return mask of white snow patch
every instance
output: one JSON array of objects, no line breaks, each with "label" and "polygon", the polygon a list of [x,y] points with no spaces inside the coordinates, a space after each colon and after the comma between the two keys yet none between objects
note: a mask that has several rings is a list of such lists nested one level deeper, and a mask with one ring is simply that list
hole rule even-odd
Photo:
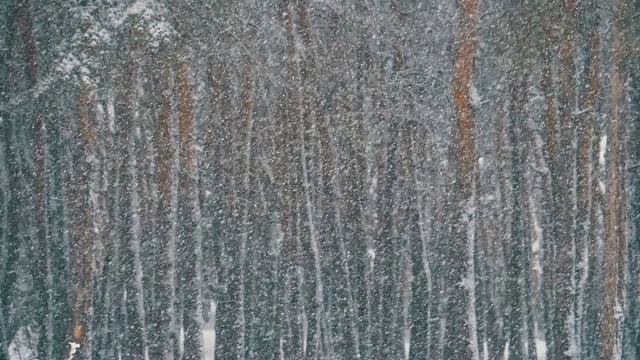
[{"label": "white snow patch", "polygon": [[367,254],[371,262],[372,261],[375,259],[376,254],[374,249],[373,248],[369,248],[367,251]]},{"label": "white snow patch", "polygon": [[60,72],[65,77],[71,74],[80,64],[80,62],[77,57],[72,54],[68,54],[62,58],[59,63],[56,67],[56,71]]},{"label": "white snow patch", "polygon": [[486,338],[485,337],[483,344],[483,360],[489,360],[489,355],[488,342]]},{"label": "white snow patch", "polygon": [[599,146],[599,165],[604,166],[606,161],[605,158],[607,142],[607,135],[602,135],[600,139]]},{"label": "white snow patch", "polygon": [[579,351],[576,343],[574,342],[576,341],[571,341],[569,345],[569,347],[565,352],[564,354],[572,358],[576,358],[579,354]]},{"label": "white snow patch", "polygon": [[36,355],[33,350],[36,347],[31,342],[35,335],[29,327],[24,328],[20,328],[15,335],[13,339],[7,348],[9,359],[13,360],[30,359],[35,359]]},{"label": "white snow patch", "polygon": [[215,360],[215,349],[216,335],[215,330],[203,330],[203,340],[204,338],[203,347],[203,360]]},{"label": "white snow patch", "polygon": [[[540,250],[540,245],[539,240],[538,242],[537,239],[532,242],[531,249],[532,253],[538,253]],[[534,222],[534,230],[536,226],[536,224],[538,228],[540,226]]]},{"label": "white snow patch", "polygon": [[616,297],[615,312],[615,318],[618,319],[622,319],[624,315],[624,312],[622,307],[620,303]]},{"label": "white snow patch", "polygon": [[505,360],[508,360],[509,358],[510,353],[509,348],[509,342],[508,340],[505,344],[503,355],[503,359]]},{"label": "white snow patch", "polygon": [[108,124],[109,130],[112,134],[116,132],[115,123],[115,99],[112,93],[110,93],[107,97],[107,114]]},{"label": "white snow patch", "polygon": [[377,176],[373,176],[371,182],[371,184],[369,188],[369,193],[371,196],[375,196],[376,191],[377,187]]},{"label": "white snow patch", "polygon": [[[567,318],[566,326],[567,326],[569,332],[568,337],[569,348],[565,351],[565,355],[566,355],[572,358],[578,358],[579,354],[579,348],[576,341],[575,328],[576,321],[575,316],[573,308]],[[575,287],[575,285],[572,286]]]},{"label": "white snow patch", "polygon": [[[533,254],[539,254],[541,249],[541,244],[543,240],[543,230],[541,226],[537,215],[535,206],[531,205],[531,215],[534,234],[535,235],[531,245],[531,250]],[[529,203],[534,205],[535,201],[532,194],[529,194]]]},{"label": "white snow patch", "polygon": [[478,160],[478,166],[480,170],[484,170],[486,166],[485,167],[486,163],[484,157],[479,157]]},{"label": "white snow patch", "polygon": [[215,360],[216,335],[215,327],[216,325],[216,317],[217,303],[214,301],[210,301],[209,311],[208,309],[209,321],[203,325],[203,360]]},{"label": "white snow patch", "polygon": [[75,354],[80,346],[80,344],[73,342],[69,342],[70,348],[69,359],[67,360],[71,360],[73,359]]},{"label": "white snow patch", "polygon": [[467,229],[467,254],[468,258],[467,265],[467,275],[462,279],[462,284],[469,292],[469,306],[467,310],[468,323],[470,334],[470,346],[472,353],[472,360],[480,360],[480,352],[478,344],[477,329],[476,299],[475,296],[475,267],[474,263],[475,233],[475,213],[476,209],[475,207],[476,195],[474,191],[466,206],[463,216],[463,221],[466,225]]},{"label": "white snow patch", "polygon": [[406,336],[403,342],[404,348],[404,353],[405,359],[409,359],[410,351],[410,337],[408,336]]},{"label": "white snow patch", "polygon": [[547,344],[545,340],[538,338],[535,339],[535,344],[537,359],[540,360],[546,360],[547,356]]},{"label": "white snow patch", "polygon": [[482,98],[479,93],[477,89],[473,83],[471,83],[470,88],[470,97],[471,103],[473,106],[477,106],[481,105],[482,101]]},{"label": "white snow patch", "polygon": [[460,286],[467,290],[471,290],[474,289],[474,285],[472,280],[467,277],[463,277],[460,283]]}]

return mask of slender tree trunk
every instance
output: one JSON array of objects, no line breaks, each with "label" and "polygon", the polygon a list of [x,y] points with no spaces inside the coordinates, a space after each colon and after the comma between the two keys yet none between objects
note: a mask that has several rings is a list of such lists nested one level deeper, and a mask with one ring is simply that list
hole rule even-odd
[{"label": "slender tree trunk", "polygon": [[179,190],[178,216],[180,228],[177,247],[180,272],[181,284],[183,306],[182,325],[185,340],[182,358],[192,360],[201,359],[202,345],[203,340],[201,331],[203,323],[202,314],[201,250],[202,242],[200,211],[197,195],[197,163],[195,157],[195,143],[193,133],[194,110],[193,81],[192,66],[189,60],[180,59],[177,64],[176,87],[178,119],[179,151]]},{"label": "slender tree trunk", "polygon": [[[629,189],[629,205],[630,209],[629,214],[630,229],[629,238],[629,272],[630,276],[629,287],[629,321],[628,325],[629,331],[629,336],[626,340],[630,348],[630,356],[634,351],[637,357],[640,352],[640,257],[637,252],[640,251],[640,123],[639,115],[635,114],[635,120],[630,121],[628,146],[629,158],[630,161],[628,167],[630,172]],[[637,65],[633,74],[633,88],[637,90],[633,100],[634,105],[640,103],[637,91],[640,87],[640,74]]]},{"label": "slender tree trunk", "polygon": [[[328,149],[322,147],[322,141],[319,146],[313,141],[327,135],[323,133],[318,136],[318,129],[324,130],[323,111],[318,91],[318,75],[316,67],[316,56],[315,45],[313,41],[310,17],[310,5],[308,0],[298,0],[298,12],[301,36],[305,47],[305,54],[300,65],[300,74],[304,89],[301,114],[304,126],[300,141],[302,152],[302,184],[304,191],[305,208],[308,221],[310,246],[313,259],[313,268],[309,267],[309,271],[314,271],[314,291],[309,293],[309,311],[311,315],[314,311],[316,317],[309,319],[309,333],[304,340],[306,345],[307,337],[311,342],[308,353],[307,346],[303,346],[303,355],[316,356],[322,353],[322,346],[316,349],[316,344],[320,338],[325,344],[328,329],[327,318],[327,310],[325,300],[325,277],[323,273],[322,259],[323,249],[322,242],[325,232],[322,228],[324,223],[323,192],[314,191],[314,182],[309,167],[312,163],[307,154],[313,154],[316,147],[320,149],[320,156]],[[319,184],[323,184],[325,180],[321,173]],[[322,163],[322,159],[316,162]]]},{"label": "slender tree trunk", "polygon": [[295,240],[296,207],[298,202],[298,188],[300,156],[296,155],[298,142],[298,131],[300,131],[299,103],[300,99],[296,49],[292,8],[288,0],[282,0],[280,7],[280,20],[285,30],[286,68],[287,82],[282,101],[279,108],[276,129],[278,136],[275,146],[283,148],[275,150],[275,177],[278,188],[278,212],[282,242],[282,261],[279,271],[281,291],[283,302],[279,315],[283,318],[279,330],[282,356],[299,358],[300,354],[296,344],[301,344],[301,335],[297,311],[299,299],[297,279],[295,272],[298,255]]},{"label": "slender tree trunk", "polygon": [[33,32],[33,28],[31,12],[31,0],[17,0],[14,17],[15,25],[20,32],[20,36],[23,43],[23,46],[26,63],[26,70],[31,87],[36,85],[38,74],[38,51],[37,46]]},{"label": "slender tree trunk", "polygon": [[108,135],[105,147],[105,154],[109,154],[105,158],[105,170],[104,192],[113,196],[105,196],[106,204],[106,210],[109,221],[108,232],[105,237],[105,257],[102,272],[106,278],[104,288],[104,335],[104,343],[98,345],[98,350],[107,357],[116,357],[116,349],[118,342],[119,326],[116,315],[116,299],[119,289],[117,285],[119,281],[118,270],[119,265],[118,250],[120,246],[117,232],[119,223],[118,218],[119,207],[118,184],[118,176],[120,169],[118,158],[120,158],[117,145],[116,120],[116,99],[114,90],[110,89],[106,96],[106,107]]},{"label": "slender tree trunk", "polygon": [[557,272],[555,266],[556,242],[559,230],[556,221],[559,217],[557,205],[558,139],[558,124],[553,77],[553,59],[552,54],[554,43],[554,34],[548,22],[543,25],[545,34],[542,58],[542,87],[544,95],[543,125],[544,151],[548,172],[548,179],[544,197],[545,201],[544,206],[546,215],[545,222],[548,228],[548,234],[543,245],[543,278],[542,283],[545,314],[545,331],[548,342],[549,352],[553,358],[556,354],[555,350],[557,342],[561,340],[556,337],[556,326],[555,317],[556,309],[555,276]]},{"label": "slender tree trunk", "polygon": [[575,313],[574,304],[573,270],[575,263],[573,219],[574,210],[573,191],[573,174],[575,162],[575,154],[573,150],[574,131],[573,126],[574,122],[572,113],[575,107],[573,52],[574,52],[575,23],[575,10],[576,4],[574,0],[566,0],[563,15],[563,26],[560,58],[558,103],[559,109],[559,142],[558,165],[556,179],[557,190],[556,197],[557,215],[557,246],[555,257],[557,271],[554,275],[556,295],[554,334],[553,338],[557,341],[554,351],[554,359],[569,359],[576,351],[573,338]]},{"label": "slender tree trunk", "polygon": [[[35,288],[39,295],[38,322],[38,336],[37,355],[51,357],[50,333],[52,329],[48,328],[48,320],[51,315],[49,311],[49,295],[47,291],[47,279],[50,274],[47,265],[50,258],[48,240],[48,218],[46,213],[47,203],[46,171],[48,166],[45,133],[45,118],[36,110],[33,119],[32,131],[34,139],[34,150],[35,170],[33,175],[34,183],[33,193],[34,199],[35,234],[33,276]],[[15,25],[19,31],[23,46],[27,74],[30,88],[36,86],[38,74],[38,51],[33,32],[31,9],[31,0],[19,0],[16,5],[14,17]]]},{"label": "slender tree trunk", "polygon": [[[69,197],[71,218],[69,223],[71,247],[71,256],[72,298],[73,320],[71,338],[78,347],[75,358],[85,359],[89,356],[91,347],[89,335],[90,313],[92,299],[94,238],[92,216],[88,197],[90,182],[90,164],[80,160],[73,169],[69,170],[75,185],[67,182]],[[72,159],[76,160],[80,153],[91,153],[95,146],[95,137],[89,130],[91,125],[92,107],[95,101],[95,91],[87,87],[83,87],[78,97],[78,129],[86,134],[86,140],[82,144],[80,149],[71,150],[73,155]],[[70,355],[73,350],[75,345],[70,346]]]},{"label": "slender tree trunk", "polygon": [[625,49],[624,32],[626,28],[624,18],[628,9],[625,1],[614,1],[614,8],[612,56],[611,61],[612,65],[609,80],[610,84],[609,115],[607,134],[607,190],[605,206],[605,243],[604,266],[604,299],[599,331],[599,359],[615,359],[622,351],[621,325],[624,318],[624,297],[621,290],[625,287],[623,274],[626,264],[626,206],[624,157],[625,119],[624,110],[626,102],[625,83],[626,79],[625,66]]},{"label": "slender tree trunk", "polygon": [[216,243],[210,250],[216,260],[216,279],[219,292],[216,297],[217,308],[216,313],[221,315],[216,320],[216,356],[222,358],[237,357],[237,319],[238,311],[235,307],[238,303],[236,295],[234,262],[229,260],[234,258],[233,253],[237,247],[236,238],[236,227],[239,222],[232,217],[238,212],[234,207],[234,187],[233,176],[235,172],[233,136],[234,137],[232,85],[233,73],[229,65],[224,63],[219,65],[215,74],[219,89],[217,109],[220,117],[220,124],[216,132],[217,154],[214,164],[219,170],[217,191],[220,202],[216,217],[217,224],[220,228]]},{"label": "slender tree trunk", "polygon": [[[543,226],[543,215],[539,213],[542,201],[540,201],[544,192],[544,176],[537,174],[535,176],[530,168],[525,176],[525,192],[527,195],[526,203],[528,207],[529,225],[529,230],[531,238],[531,258],[529,272],[531,295],[530,301],[535,355],[537,360],[547,360],[547,339],[545,333],[545,325],[543,296],[544,296],[542,284],[543,278],[543,244],[545,243],[548,233]],[[532,131],[528,131],[530,166],[540,170],[545,168],[544,155],[541,150],[543,142],[541,136]]]},{"label": "slender tree trunk", "polygon": [[21,165],[17,152],[15,140],[16,134],[16,125],[14,119],[4,119],[2,126],[4,134],[4,155],[7,172],[6,187],[7,191],[6,210],[6,226],[4,230],[5,234],[2,251],[3,259],[2,277],[0,279],[0,305],[4,322],[2,335],[4,341],[0,350],[0,357],[4,356],[8,360],[8,347],[15,334],[15,324],[9,321],[12,301],[15,290],[15,286],[17,279],[17,266],[19,245],[23,240],[21,232],[24,226],[22,212],[19,207],[22,202],[20,188],[20,177],[18,169]]},{"label": "slender tree trunk", "polygon": [[172,111],[170,95],[170,74],[168,61],[164,59],[159,59],[160,65],[156,82],[159,95],[155,103],[158,108],[154,138],[157,155],[156,161],[158,189],[157,218],[157,244],[154,248],[153,252],[155,267],[154,293],[156,300],[150,314],[150,359],[171,358],[177,345],[170,326],[172,322],[173,312],[172,296],[174,281],[172,258],[173,239],[172,198],[174,179],[173,174],[175,153],[172,136]]},{"label": "slender tree trunk", "polygon": [[507,312],[505,322],[508,339],[509,358],[518,359],[525,359],[524,337],[526,333],[522,325],[522,304],[523,300],[522,287],[526,266],[527,255],[524,246],[524,186],[523,182],[524,174],[521,145],[523,128],[522,123],[525,115],[524,106],[526,95],[526,77],[522,74],[517,74],[512,81],[511,110],[511,122],[508,128],[509,140],[511,148],[511,172],[512,198],[511,233],[506,252],[506,299],[505,297]]},{"label": "slender tree trunk", "polygon": [[475,310],[471,301],[471,291],[475,291],[475,283],[469,272],[473,270],[468,268],[473,262],[470,257],[474,256],[472,248],[474,234],[475,188],[475,167],[476,163],[474,117],[469,94],[474,65],[474,55],[476,47],[475,18],[477,7],[477,0],[462,0],[461,11],[456,43],[453,81],[452,85],[457,118],[456,127],[456,167],[457,172],[455,213],[452,226],[453,232],[452,242],[447,246],[447,257],[451,262],[451,266],[446,276],[448,289],[446,335],[444,358],[471,358],[478,354],[477,336],[473,333],[476,329],[468,324],[468,317],[475,316]]},{"label": "slender tree trunk", "polygon": [[238,146],[236,152],[237,162],[236,167],[238,175],[239,192],[238,196],[239,200],[238,209],[241,213],[239,232],[238,236],[240,240],[238,257],[239,265],[238,271],[239,301],[238,328],[239,333],[238,345],[241,358],[245,357],[250,343],[247,334],[247,328],[248,323],[246,313],[252,299],[248,298],[245,291],[248,276],[247,271],[247,254],[251,232],[249,223],[251,190],[252,184],[252,145],[254,122],[254,82],[251,61],[247,58],[243,58],[241,73],[240,116],[237,132],[238,136]]},{"label": "slender tree trunk", "polygon": [[[488,355],[494,357],[503,355],[506,334],[505,325],[506,304],[503,298],[505,294],[506,280],[506,250],[508,242],[508,231],[510,224],[508,217],[508,211],[497,210],[495,214],[496,229],[495,238],[490,240],[489,250],[492,255],[489,273],[494,274],[488,286],[490,295],[488,301],[491,305],[491,310],[488,315],[489,333]],[[504,100],[499,109],[496,121],[496,158],[497,176],[495,195],[497,209],[510,209],[508,191],[509,184],[509,173],[507,165],[508,137],[506,124],[509,100],[506,95]]]},{"label": "slender tree trunk", "polygon": [[414,167],[412,175],[414,183],[415,209],[417,218],[413,220],[417,223],[417,239],[413,240],[411,252],[413,271],[412,291],[411,328],[411,358],[431,358],[431,344],[433,340],[432,328],[430,324],[433,312],[434,294],[432,267],[429,257],[428,248],[430,244],[430,229],[433,223],[429,216],[430,211],[424,200],[423,189],[424,184],[418,171],[419,142],[415,140],[417,135],[412,139],[410,149],[411,163]]},{"label": "slender tree trunk", "polygon": [[590,27],[588,50],[588,58],[585,68],[585,84],[586,90],[583,95],[581,104],[584,114],[578,124],[579,133],[578,146],[578,199],[576,219],[577,226],[575,238],[583,244],[576,249],[582,253],[581,270],[577,304],[578,348],[582,350],[582,357],[587,358],[591,355],[589,348],[593,347],[597,320],[594,316],[594,309],[593,294],[594,284],[597,280],[595,271],[597,250],[594,228],[598,225],[595,223],[594,188],[592,184],[597,177],[597,161],[594,157],[594,149],[598,140],[594,135],[594,124],[600,84],[600,63],[599,59],[600,47],[598,23],[594,22]]},{"label": "slender tree trunk", "polygon": [[138,116],[139,110],[138,86],[137,82],[140,65],[138,59],[140,53],[136,34],[132,31],[132,42],[127,49],[127,61],[116,111],[118,126],[118,132],[117,141],[121,163],[119,167],[118,182],[119,187],[118,236],[120,243],[118,265],[118,278],[123,287],[122,299],[116,299],[122,302],[120,312],[123,335],[123,355],[135,359],[144,359],[147,347],[146,340],[143,275],[140,239],[141,238],[139,204],[140,200],[138,170],[139,129],[140,123]]}]

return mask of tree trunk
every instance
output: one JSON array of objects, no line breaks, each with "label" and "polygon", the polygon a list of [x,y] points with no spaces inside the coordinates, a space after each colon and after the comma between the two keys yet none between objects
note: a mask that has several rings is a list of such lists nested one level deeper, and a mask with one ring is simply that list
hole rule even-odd
[{"label": "tree trunk", "polygon": [[620,276],[624,273],[626,262],[626,206],[624,157],[625,119],[624,111],[626,102],[625,83],[626,79],[625,64],[625,39],[623,38],[626,25],[625,19],[628,9],[625,1],[614,1],[613,38],[610,76],[609,80],[611,92],[608,105],[610,112],[607,131],[607,190],[605,206],[605,232],[604,277],[604,298],[603,309],[600,322],[599,359],[615,359],[622,351],[621,327],[625,309],[624,297],[620,290],[625,288],[625,278]]},{"label": "tree trunk", "polygon": [[172,299],[175,283],[173,257],[172,253],[174,237],[172,206],[173,202],[172,198],[174,183],[174,160],[175,152],[172,131],[172,112],[169,81],[170,73],[168,59],[160,59],[158,74],[154,80],[158,89],[155,103],[158,108],[156,119],[154,139],[157,155],[156,160],[158,192],[157,215],[157,244],[154,248],[153,253],[155,266],[154,273],[154,292],[156,299],[150,314],[150,359],[171,358],[177,346],[176,340],[173,336],[171,328],[174,306]]},{"label": "tree trunk", "polygon": [[184,333],[184,347],[182,358],[190,360],[202,359],[202,336],[201,329],[203,324],[202,313],[201,251],[202,241],[200,210],[197,195],[197,164],[195,156],[195,143],[193,133],[194,110],[192,68],[190,61],[185,59],[180,59],[177,64],[176,87],[178,119],[179,151],[179,191],[178,214],[179,228],[178,244],[179,278],[187,281],[180,281],[183,305],[182,326]]},{"label": "tree trunk", "polygon": [[580,281],[578,291],[577,310],[576,314],[579,331],[577,332],[578,348],[582,350],[582,356],[586,358],[593,356],[590,350],[595,343],[595,337],[597,318],[595,318],[594,286],[597,281],[596,263],[597,259],[597,241],[594,230],[597,225],[594,215],[596,211],[594,196],[596,189],[593,185],[594,181],[597,177],[597,160],[593,155],[599,139],[595,135],[594,128],[600,83],[600,44],[598,22],[594,21],[590,28],[588,50],[588,58],[585,68],[586,73],[584,82],[585,90],[582,96],[581,107],[585,113],[578,122],[578,184],[576,223],[576,241],[582,244],[582,246],[576,246],[577,251],[582,254],[582,265]]},{"label": "tree trunk", "polygon": [[[79,347],[74,358],[86,359],[90,353],[90,342],[89,333],[91,301],[92,303],[94,237],[92,215],[88,198],[90,183],[90,164],[83,161],[77,161],[74,168],[70,169],[70,182],[73,178],[73,183],[67,182],[69,196],[70,218],[69,228],[70,232],[71,250],[72,308],[73,314],[71,338]],[[85,134],[85,141],[81,143],[81,149],[70,149],[73,160],[77,160],[80,154],[90,154],[95,147],[95,135],[90,131],[91,125],[92,107],[95,101],[95,94],[93,90],[83,86],[78,97],[78,130]],[[74,345],[70,345],[72,350]]]},{"label": "tree trunk", "polygon": [[456,127],[456,172],[457,170],[455,212],[452,226],[453,232],[452,242],[447,246],[447,256],[451,264],[446,274],[447,284],[447,308],[446,337],[444,352],[444,358],[472,358],[477,352],[478,344],[471,340],[477,337],[470,332],[476,330],[468,326],[466,319],[469,311],[476,311],[470,308],[470,292],[475,290],[473,280],[468,273],[471,269],[467,268],[472,261],[473,252],[469,253],[469,243],[473,244],[475,200],[475,162],[476,164],[474,117],[469,93],[474,65],[474,55],[476,48],[475,18],[477,10],[477,0],[462,0],[460,18],[457,36],[452,88],[457,118]]}]

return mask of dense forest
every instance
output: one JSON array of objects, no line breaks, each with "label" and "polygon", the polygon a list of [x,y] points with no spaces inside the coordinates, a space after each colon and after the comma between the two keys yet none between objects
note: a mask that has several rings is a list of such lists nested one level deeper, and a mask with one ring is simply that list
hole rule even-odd
[{"label": "dense forest", "polygon": [[37,359],[187,359],[537,359],[640,359],[640,0],[0,0],[0,360]]}]

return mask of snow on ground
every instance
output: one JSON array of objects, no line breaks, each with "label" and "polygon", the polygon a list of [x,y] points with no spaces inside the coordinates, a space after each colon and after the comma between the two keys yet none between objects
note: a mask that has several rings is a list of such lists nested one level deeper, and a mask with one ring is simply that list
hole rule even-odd
[{"label": "snow on ground", "polygon": [[34,337],[29,328],[20,328],[16,334],[12,342],[8,345],[9,360],[31,360],[35,359],[35,353],[30,349],[34,349],[34,344],[31,344],[31,339]]},{"label": "snow on ground", "polygon": [[215,350],[215,339],[216,337],[215,330],[209,330],[205,329],[203,332],[204,343],[203,350],[203,360],[214,360]]}]

